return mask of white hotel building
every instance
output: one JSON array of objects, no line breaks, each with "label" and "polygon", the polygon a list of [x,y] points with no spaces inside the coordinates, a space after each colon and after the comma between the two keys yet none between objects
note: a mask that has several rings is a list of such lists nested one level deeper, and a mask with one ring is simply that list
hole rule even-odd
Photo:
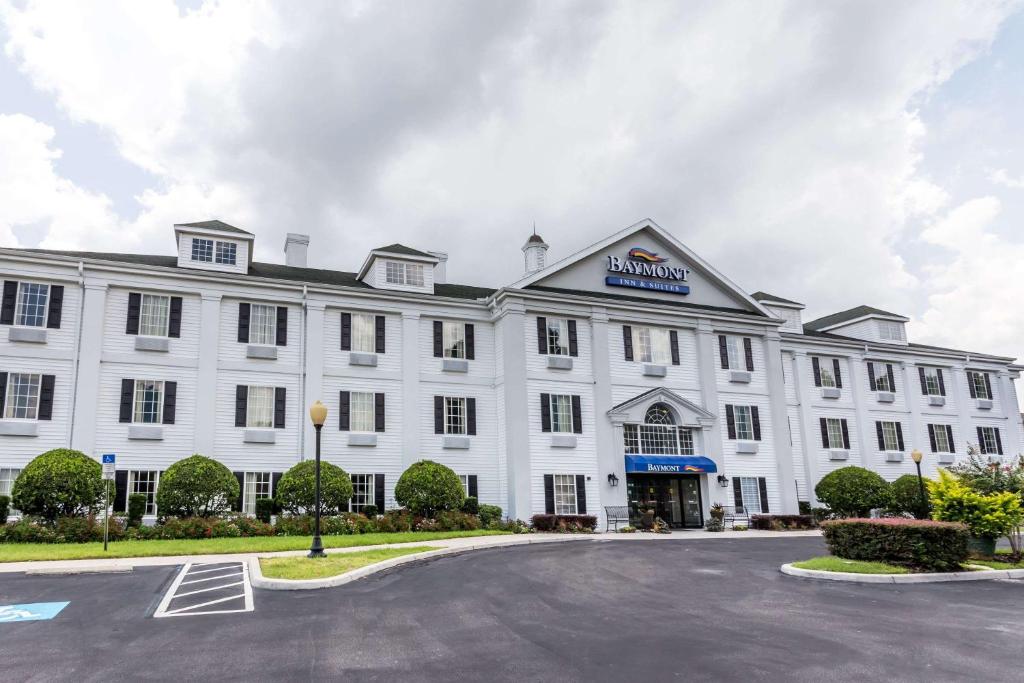
[{"label": "white hotel building", "polygon": [[7,493],[20,468],[44,450],[69,446],[95,456],[117,453],[117,507],[123,509],[128,492],[153,492],[168,465],[197,451],[215,458],[235,472],[244,489],[242,509],[252,512],[256,497],[271,494],[281,472],[314,453],[307,407],[320,398],[331,411],[323,431],[323,457],[354,475],[354,506],[394,507],[393,486],[407,465],[424,458],[442,462],[461,475],[468,492],[520,519],[545,512],[604,514],[604,506],[653,505],[673,526],[701,526],[714,501],[749,512],[796,513],[823,474],[846,465],[866,466],[891,480],[914,471],[910,450],[924,451],[926,474],[964,457],[969,443],[994,456],[1018,454],[1024,434],[1014,383],[1021,369],[1011,358],[908,343],[904,317],[864,306],[803,323],[800,304],[760,292],[749,295],[652,221],[639,222],[555,264],[545,263],[547,245],[535,234],[524,245],[526,275],[498,289],[452,285],[445,276],[446,254],[393,245],[372,250],[355,273],[306,268],[307,236],[288,235],[284,265],[252,262],[254,235],[217,221],[176,225],[177,257],[0,248],[0,493]]}]

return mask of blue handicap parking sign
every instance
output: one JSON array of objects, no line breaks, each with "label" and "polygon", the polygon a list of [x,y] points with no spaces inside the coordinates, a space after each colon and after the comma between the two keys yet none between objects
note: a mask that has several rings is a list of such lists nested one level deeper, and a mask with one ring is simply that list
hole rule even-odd
[{"label": "blue handicap parking sign", "polygon": [[116,454],[102,454],[102,464],[115,464]]},{"label": "blue handicap parking sign", "polygon": [[40,620],[48,620],[54,618],[70,602],[50,602],[48,603],[36,603],[9,605],[0,605],[0,623]]}]

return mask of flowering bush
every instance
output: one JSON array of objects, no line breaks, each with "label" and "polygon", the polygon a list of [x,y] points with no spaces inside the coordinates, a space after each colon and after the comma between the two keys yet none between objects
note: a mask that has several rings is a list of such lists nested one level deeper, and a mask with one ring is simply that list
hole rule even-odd
[{"label": "flowering bush", "polygon": [[825,539],[833,555],[848,559],[884,562],[929,571],[956,571],[967,556],[968,530],[965,525],[957,523],[899,518],[863,519],[859,517],[824,521],[821,525]]}]

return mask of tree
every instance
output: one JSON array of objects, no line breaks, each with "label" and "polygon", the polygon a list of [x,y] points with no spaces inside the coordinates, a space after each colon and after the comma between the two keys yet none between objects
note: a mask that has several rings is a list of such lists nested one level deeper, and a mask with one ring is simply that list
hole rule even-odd
[{"label": "tree", "polygon": [[237,479],[228,468],[214,459],[199,454],[195,454],[174,463],[161,475],[157,492],[157,506],[160,514],[166,516],[195,517],[206,517],[218,515],[228,511],[241,494]]},{"label": "tree", "polygon": [[98,462],[78,450],[58,448],[46,452],[36,457],[24,468],[13,485],[12,494],[13,507],[30,516],[38,516],[53,523],[58,517],[83,516],[94,510],[98,504],[103,490],[102,469]]},{"label": "tree", "polygon": [[921,485],[916,474],[907,474],[900,477],[890,484],[890,501],[888,507],[890,511],[902,514],[909,514],[919,519],[929,519],[931,515],[931,506],[927,486],[930,481],[927,477],[923,479],[925,487],[923,506],[922,502]]},{"label": "tree", "polygon": [[[277,489],[277,499],[280,506],[293,514],[306,513],[311,514],[315,513],[315,460],[307,460],[299,463],[290,468],[280,479]],[[350,477],[343,469],[335,465],[321,461],[321,515],[336,514],[347,505],[353,494],[353,489]]]},{"label": "tree", "polygon": [[933,515],[935,519],[943,521],[962,522],[968,526],[973,536],[983,538],[996,538],[1007,535],[1024,523],[1024,510],[1017,495],[1007,491],[985,494],[978,493],[954,475],[940,469],[938,481],[929,482],[929,487],[933,504]]},{"label": "tree", "polygon": [[432,518],[436,512],[447,510],[459,510],[465,499],[465,494],[460,480],[453,470],[437,462],[426,460],[422,460],[410,466],[400,477],[395,488],[395,499],[401,505],[410,509],[413,513]]},{"label": "tree", "polygon": [[819,481],[815,488],[816,497],[828,506],[831,511],[841,517],[863,517],[869,515],[872,509],[886,507],[889,502],[889,485],[879,474],[860,467],[848,466],[836,470],[828,474]]}]

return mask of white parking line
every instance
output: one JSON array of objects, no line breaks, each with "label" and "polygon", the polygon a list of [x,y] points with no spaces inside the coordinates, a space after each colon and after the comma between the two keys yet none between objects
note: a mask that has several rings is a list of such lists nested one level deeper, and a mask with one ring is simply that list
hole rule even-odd
[{"label": "white parking line", "polygon": [[[254,610],[253,594],[249,576],[248,564],[244,562],[226,564],[210,569],[195,569],[208,565],[190,563],[186,564],[175,578],[153,615],[156,618],[175,616],[185,616],[211,614],[222,614],[250,612]],[[172,601],[202,593],[229,590],[232,594],[196,604],[172,607]],[[227,579],[227,582],[181,593],[177,592],[185,585],[208,582]],[[242,600],[244,604],[241,609],[230,609],[210,610],[202,609],[234,600]],[[185,581],[186,577],[215,571],[228,571],[231,573]],[[242,580],[234,580],[239,576]]]}]

